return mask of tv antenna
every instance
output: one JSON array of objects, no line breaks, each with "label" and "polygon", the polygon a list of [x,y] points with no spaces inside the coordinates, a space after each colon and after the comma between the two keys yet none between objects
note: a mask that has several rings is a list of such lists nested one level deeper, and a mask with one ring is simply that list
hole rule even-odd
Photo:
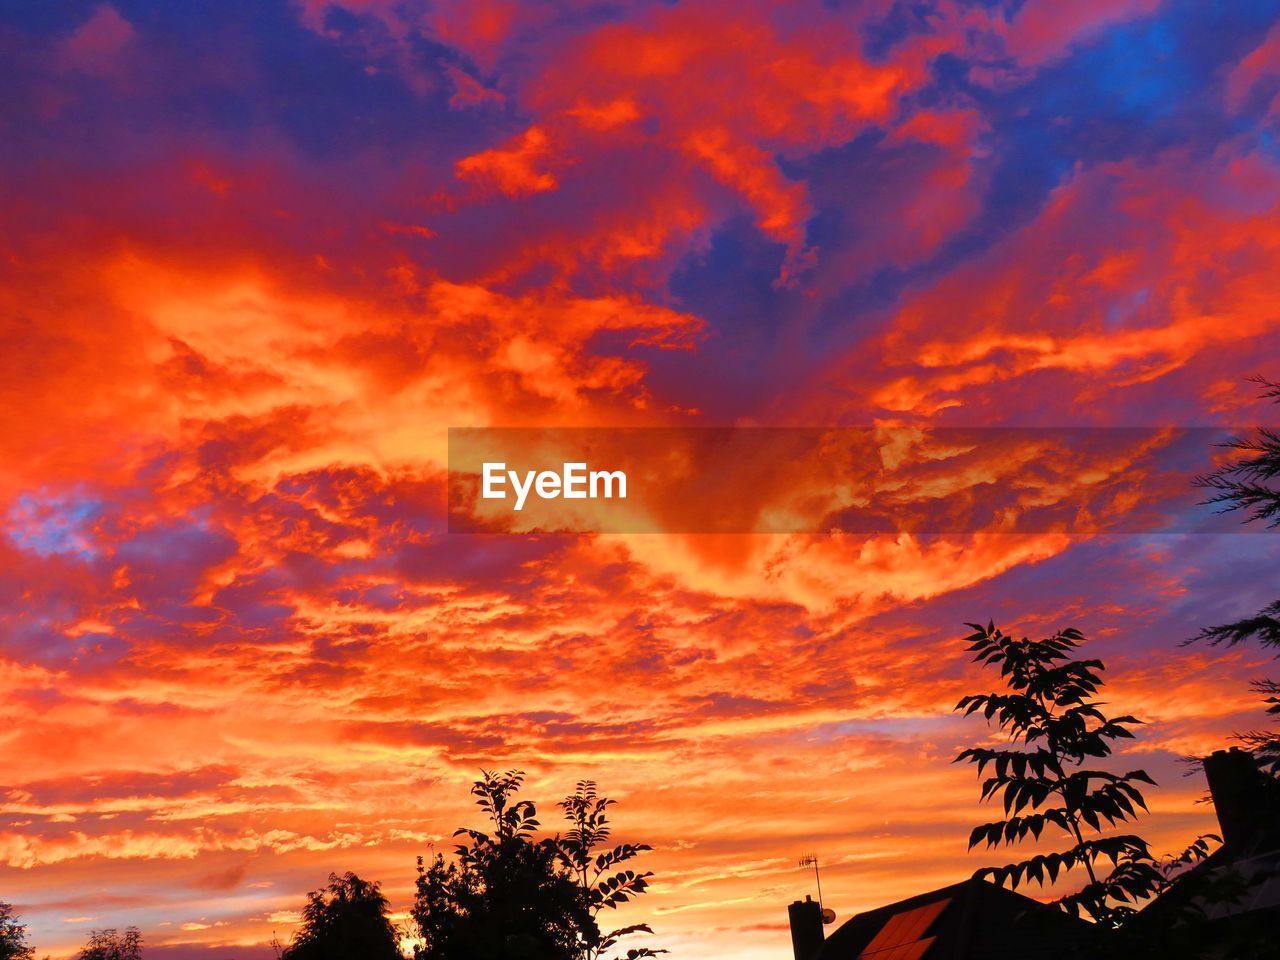
[{"label": "tv antenna", "polygon": [[804,869],[812,867],[814,872],[818,895],[818,901],[824,925],[832,923],[835,919],[835,912],[826,908],[823,904],[823,899],[821,887],[819,860],[816,854],[812,854],[802,857],[798,862],[799,868]]}]

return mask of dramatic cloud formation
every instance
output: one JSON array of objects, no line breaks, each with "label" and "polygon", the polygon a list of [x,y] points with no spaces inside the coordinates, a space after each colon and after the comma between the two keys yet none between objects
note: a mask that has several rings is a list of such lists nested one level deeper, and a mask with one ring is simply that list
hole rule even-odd
[{"label": "dramatic cloud formation", "polygon": [[121,1],[12,5],[0,27],[0,373],[0,599],[0,898],[16,902],[42,950],[67,957],[94,926],[140,924],[157,958],[269,957],[272,934],[288,937],[304,892],[340,868],[383,880],[397,910],[408,906],[415,858],[475,819],[465,789],[480,768],[522,766],[545,807],[589,776],[616,798],[620,834],[655,845],[653,893],[632,910],[679,957],[786,957],[785,903],[809,889],[796,857],[818,852],[828,901],[843,915],[965,876],[985,861],[963,850],[978,790],[952,756],[984,732],[949,715],[960,694],[985,685],[957,644],[963,621],[989,618],[1025,633],[1078,624],[1112,668],[1115,703],[1150,720],[1133,755],[1159,777],[1150,835],[1170,850],[1208,824],[1179,760],[1254,722],[1252,655],[1177,647],[1187,635],[1274,598],[1270,536],[739,535],[463,536],[445,530],[448,426],[1187,426],[1250,423],[1267,417],[1243,379],[1280,362],[1280,26],[1271,3],[895,3],[285,0],[193,5]]}]

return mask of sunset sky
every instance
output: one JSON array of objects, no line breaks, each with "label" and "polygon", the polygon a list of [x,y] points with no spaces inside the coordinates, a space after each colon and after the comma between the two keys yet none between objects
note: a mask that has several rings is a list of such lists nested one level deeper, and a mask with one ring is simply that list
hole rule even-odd
[{"label": "sunset sky", "polygon": [[415,859],[478,818],[466,790],[481,769],[521,767],[544,814],[583,777],[615,796],[618,839],[652,844],[653,891],[619,919],[650,922],[673,957],[787,960],[786,903],[815,890],[796,859],[819,855],[826,901],[841,916],[959,880],[1012,854],[965,853],[969,828],[987,819],[972,770],[949,761],[989,735],[981,720],[952,717],[955,701],[994,682],[964,659],[964,621],[991,619],[1021,635],[1079,626],[1108,666],[1108,707],[1150,721],[1121,762],[1157,777],[1143,831],[1159,851],[1179,849],[1215,821],[1182,757],[1215,749],[1264,718],[1247,682],[1269,666],[1262,653],[1179,646],[1202,628],[1273,601],[1280,537],[1241,534],[469,535],[446,532],[446,429],[471,426],[1214,426],[1280,421],[1246,377],[1280,374],[1280,5],[1274,2],[979,0],[595,2],[588,0],[257,0],[44,3],[0,1],[0,599],[0,896],[25,917],[40,956],[70,957],[94,927],[141,926],[151,960],[266,960],[272,935],[289,939],[305,894],[339,869],[381,881],[399,915],[410,905]]}]

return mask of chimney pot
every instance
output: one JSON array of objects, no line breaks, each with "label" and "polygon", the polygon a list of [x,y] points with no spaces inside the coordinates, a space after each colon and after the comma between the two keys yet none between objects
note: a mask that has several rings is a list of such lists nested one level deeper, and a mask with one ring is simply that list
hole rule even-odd
[{"label": "chimney pot", "polygon": [[824,931],[820,905],[809,896],[803,901],[795,901],[789,905],[788,910],[793,950],[795,960],[812,960],[824,942]]},{"label": "chimney pot", "polygon": [[1268,784],[1251,753],[1233,746],[1230,750],[1219,750],[1204,759],[1203,766],[1219,822],[1224,846],[1240,848],[1259,836],[1276,818],[1268,792]]}]

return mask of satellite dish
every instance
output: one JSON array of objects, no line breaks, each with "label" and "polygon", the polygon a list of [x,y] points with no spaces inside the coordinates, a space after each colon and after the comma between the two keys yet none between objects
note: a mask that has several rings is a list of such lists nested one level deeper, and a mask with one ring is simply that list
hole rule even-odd
[{"label": "satellite dish", "polygon": [[822,921],[824,925],[830,924],[834,922],[836,918],[836,915],[834,910],[830,908],[824,908],[822,911]]}]

